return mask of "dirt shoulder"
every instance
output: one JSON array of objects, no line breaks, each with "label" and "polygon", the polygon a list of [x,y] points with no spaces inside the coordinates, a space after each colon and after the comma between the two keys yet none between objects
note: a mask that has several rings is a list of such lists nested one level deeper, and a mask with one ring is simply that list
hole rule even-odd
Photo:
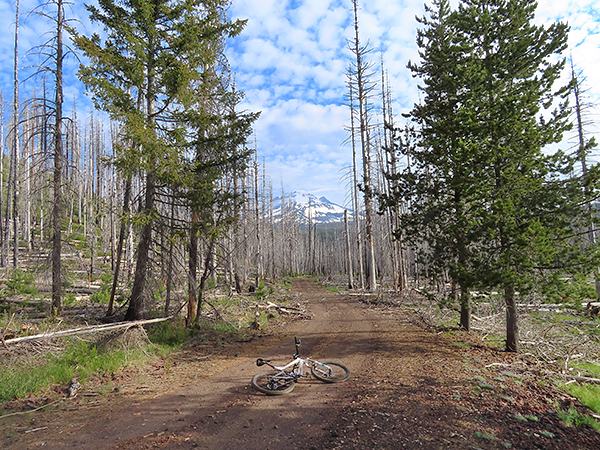
[{"label": "dirt shoulder", "polygon": [[[195,448],[216,449],[356,449],[437,448],[600,449],[600,435],[591,428],[567,426],[558,419],[557,405],[572,405],[573,399],[543,383],[535,369],[519,356],[486,348],[466,334],[441,334],[413,325],[410,311],[399,308],[386,308],[365,304],[355,298],[331,293],[306,280],[294,281],[294,290],[313,312],[313,319],[283,324],[270,332],[256,335],[252,340],[220,349],[200,348],[184,354],[177,360],[159,364],[144,374],[131,370],[115,375],[113,382],[119,389],[111,394],[80,396],[25,415],[0,419],[0,447],[10,449],[50,448],[105,449]],[[294,334],[302,338],[302,353],[320,359],[338,360],[350,368],[351,379],[341,384],[325,384],[310,378],[299,382],[294,391],[284,396],[268,397],[250,388],[251,377],[262,370],[254,365],[257,356],[283,362],[292,356]]]}]

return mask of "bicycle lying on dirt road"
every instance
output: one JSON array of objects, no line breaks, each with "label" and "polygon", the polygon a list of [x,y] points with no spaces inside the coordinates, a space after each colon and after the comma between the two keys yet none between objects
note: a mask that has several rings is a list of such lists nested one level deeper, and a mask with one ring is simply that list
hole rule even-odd
[{"label": "bicycle lying on dirt road", "polygon": [[348,368],[341,364],[336,362],[328,361],[320,362],[310,358],[301,358],[299,355],[299,349],[301,342],[299,338],[295,336],[295,341],[296,351],[291,362],[284,366],[275,366],[268,360],[259,358],[256,363],[259,367],[265,365],[269,366],[276,371],[273,371],[261,373],[254,376],[251,383],[255,389],[268,395],[281,395],[291,392],[294,388],[296,382],[301,378],[309,376],[304,374],[304,367],[310,367],[311,374],[319,380],[330,383],[342,382],[348,379],[350,374]]}]

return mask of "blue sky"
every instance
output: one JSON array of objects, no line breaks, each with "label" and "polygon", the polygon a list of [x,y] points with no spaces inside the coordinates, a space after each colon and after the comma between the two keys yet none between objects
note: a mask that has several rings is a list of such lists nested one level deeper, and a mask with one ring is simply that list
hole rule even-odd
[{"label": "blue sky", "polygon": [[[262,111],[256,130],[259,153],[264,157],[275,188],[279,189],[282,180],[287,189],[302,188],[343,205],[348,203],[347,185],[342,176],[351,163],[350,145],[341,145],[348,135],[344,128],[351,122],[344,98],[347,92],[345,72],[352,56],[347,49],[347,40],[353,36],[352,0],[320,0],[298,1],[274,0],[235,0],[231,9],[232,17],[249,18],[246,30],[228,50],[231,65],[235,69],[238,85],[246,94],[245,106],[249,109]],[[373,48],[373,62],[378,66],[381,52],[390,78],[396,114],[407,112],[418,99],[417,82],[405,66],[409,60],[419,60],[415,40],[417,25],[415,17],[424,15],[423,0],[361,0],[359,16],[361,40]],[[539,0],[537,22],[547,24],[557,20],[567,21],[573,29],[570,35],[570,49],[577,67],[583,71],[590,100],[597,104],[600,100],[600,12],[598,0]]]},{"label": "blue sky", "polygon": [[[347,49],[347,40],[353,36],[352,1],[347,0],[232,0],[229,17],[249,19],[243,34],[228,43],[227,53],[239,89],[247,93],[242,108],[263,112],[255,127],[255,137],[260,158],[264,160],[276,194],[283,183],[286,191],[304,189],[318,196],[324,196],[341,205],[348,204],[347,184],[343,178],[351,163],[351,148],[345,141],[350,120],[345,98],[347,89],[345,72],[351,60],[351,54]],[[406,66],[408,61],[418,59],[415,37],[417,26],[415,16],[423,16],[423,0],[361,0],[359,13],[361,40],[373,48],[372,61],[377,67],[382,53],[389,76],[396,115],[409,110],[418,98],[417,80],[413,79]],[[557,20],[567,21],[572,27],[569,44],[576,66],[585,75],[588,100],[593,104],[600,103],[600,0],[539,0],[537,22],[547,24]],[[14,1],[0,0],[0,16],[5,32],[0,37],[0,87],[6,101],[12,97]],[[27,52],[47,38],[44,34],[50,26],[39,17],[24,14],[41,2],[34,0],[21,0],[20,65],[24,67],[35,63],[35,58],[27,56]],[[71,57],[67,72],[66,101],[71,104],[77,99],[79,118],[90,114],[90,103],[81,100],[83,89],[74,76],[78,62]],[[82,1],[75,0],[68,16],[78,18],[85,29],[92,31]],[[23,98],[36,84],[24,81],[21,89]],[[600,120],[595,109],[591,109],[590,120]]]}]

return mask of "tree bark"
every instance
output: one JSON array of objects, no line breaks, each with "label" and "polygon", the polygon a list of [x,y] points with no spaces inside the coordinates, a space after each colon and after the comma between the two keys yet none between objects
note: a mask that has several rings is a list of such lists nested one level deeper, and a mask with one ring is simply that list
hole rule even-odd
[{"label": "tree bark", "polygon": [[214,253],[214,249],[215,241],[213,237],[209,243],[204,261],[204,268],[203,273],[200,279],[197,296],[198,300],[197,313],[195,319],[195,324],[199,323],[200,313],[202,306],[206,281],[209,277],[214,269],[211,263]]},{"label": "tree bark", "polygon": [[198,212],[194,209],[192,213],[190,231],[189,256],[188,261],[188,304],[186,324],[190,325],[196,322],[197,306],[197,293],[198,285],[197,278],[198,256],[198,235],[197,231],[198,221]]},{"label": "tree bark", "polygon": [[504,292],[506,307],[506,322],[507,328],[506,347],[506,351],[511,352],[518,352],[519,348],[519,337],[518,322],[516,302],[514,285],[510,284],[505,286]]},{"label": "tree bark", "polygon": [[61,248],[62,242],[61,225],[63,213],[62,182],[63,158],[62,113],[63,100],[62,83],[62,73],[63,51],[62,35],[63,29],[63,4],[62,0],[57,0],[57,30],[55,103],[56,115],[54,142],[54,165],[53,186],[54,190],[53,207],[53,235],[52,258],[52,309],[54,314],[59,314],[62,308],[61,299],[62,280],[61,279]]},{"label": "tree bark", "polygon": [[[139,320],[142,314],[144,299],[144,293],[146,284],[148,265],[149,253],[152,240],[152,225],[153,221],[149,218],[147,218],[141,232],[140,239],[137,250],[137,256],[134,280],[128,309],[125,316],[125,321]],[[154,207],[156,184],[155,176],[152,172],[148,172],[146,178],[146,188],[144,213],[147,217],[152,215]]]},{"label": "tree bark", "polygon": [[130,211],[131,183],[131,175],[125,182],[125,186],[123,204],[123,217],[121,221],[118,241],[117,246],[117,252],[110,298],[106,314],[108,317],[114,314],[114,300],[119,277],[122,257],[122,253],[126,230],[127,222],[126,218]]},{"label": "tree bark", "polygon": [[354,287],[353,278],[352,257],[350,236],[348,224],[348,217],[347,210],[344,210],[345,237],[346,237],[347,260],[348,268],[347,266],[348,282],[348,288],[352,290]]},{"label": "tree bark", "polygon": [[13,138],[12,176],[12,211],[13,233],[13,268],[15,271],[18,267],[18,190],[19,140],[19,91],[18,68],[19,7],[21,1],[17,0],[16,5],[16,10],[15,19],[16,23],[15,28],[14,51],[14,81],[13,112]]},{"label": "tree bark", "polygon": [[460,313],[460,326],[466,331],[470,331],[471,314],[470,307],[470,294],[468,289],[461,287],[460,300],[460,306],[461,310]]}]

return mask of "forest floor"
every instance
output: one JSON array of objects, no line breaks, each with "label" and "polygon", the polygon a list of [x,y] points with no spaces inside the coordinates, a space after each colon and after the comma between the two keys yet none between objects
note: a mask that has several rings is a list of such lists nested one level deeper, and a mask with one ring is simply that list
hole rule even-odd
[{"label": "forest floor", "polygon": [[[589,426],[568,425],[559,418],[559,410],[584,410],[573,397],[554,388],[552,382],[524,356],[493,349],[471,334],[455,331],[437,331],[416,325],[414,313],[407,308],[365,303],[358,297],[332,293],[307,280],[294,281],[296,298],[312,312],[312,320],[282,321],[267,331],[259,331],[241,341],[219,347],[199,346],[179,353],[144,370],[130,368],[88,383],[78,396],[29,413],[0,418],[0,447],[5,449],[64,448],[91,449],[300,449],[386,449],[409,448],[436,449],[600,449],[600,434]],[[301,354],[324,360],[338,360],[352,371],[348,382],[327,385],[311,378],[300,381],[293,392],[282,396],[264,396],[249,385],[253,375],[264,370],[255,366],[256,357],[271,358],[277,363],[287,362],[294,351],[294,335],[302,338]]]}]

